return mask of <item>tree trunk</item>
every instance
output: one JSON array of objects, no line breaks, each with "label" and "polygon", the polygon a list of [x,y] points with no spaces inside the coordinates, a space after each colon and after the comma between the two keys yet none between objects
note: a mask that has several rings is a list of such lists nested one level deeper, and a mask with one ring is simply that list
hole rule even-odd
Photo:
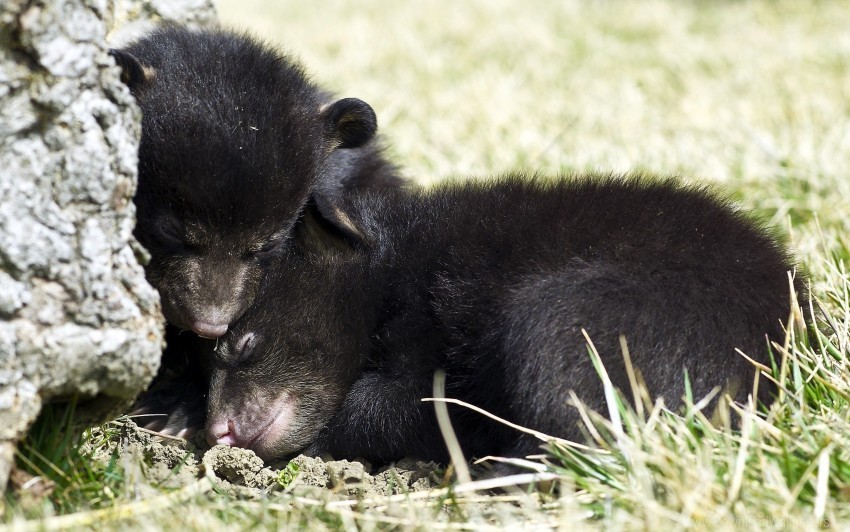
[{"label": "tree trunk", "polygon": [[141,27],[137,22],[158,20],[212,22],[215,16],[209,0],[132,1],[128,0],[4,0],[0,5],[0,488],[5,488],[15,447],[46,402],[79,397],[79,414],[95,421],[132,400],[154,376],[161,356],[163,323],[156,291],[146,282],[141,262],[147,253],[131,237],[136,215],[132,199],[136,186],[140,114],[127,89],[119,82],[119,71],[107,53],[106,37],[121,34],[121,27]]}]

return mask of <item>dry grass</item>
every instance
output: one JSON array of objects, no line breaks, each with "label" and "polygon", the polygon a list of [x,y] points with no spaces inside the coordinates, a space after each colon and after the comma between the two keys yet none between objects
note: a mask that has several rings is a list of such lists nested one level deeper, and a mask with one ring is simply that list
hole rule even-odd
[{"label": "dry grass", "polygon": [[[236,501],[209,493],[153,511],[109,520],[113,528],[402,528],[485,528],[519,522],[530,528],[809,529],[822,525],[850,527],[850,366],[850,277],[847,273],[850,195],[850,3],[789,1],[576,1],[440,0],[412,3],[383,0],[308,2],[268,0],[219,0],[222,20],[265,36],[303,59],[318,81],[343,96],[359,96],[373,105],[393,154],[411,177],[426,183],[449,176],[483,175],[518,168],[551,173],[589,169],[608,171],[646,170],[717,183],[789,235],[814,280],[814,293],[827,312],[811,344],[795,325],[785,346],[777,346],[777,376],[785,391],[768,414],[740,408],[742,431],[713,429],[696,409],[681,417],[647,401],[636,413],[615,399],[604,416],[588,413],[591,451],[555,444],[546,469],[564,476],[560,498],[513,493],[496,500],[461,494],[359,503],[287,498],[271,501]],[[130,487],[116,501],[119,508],[133,499]]]}]

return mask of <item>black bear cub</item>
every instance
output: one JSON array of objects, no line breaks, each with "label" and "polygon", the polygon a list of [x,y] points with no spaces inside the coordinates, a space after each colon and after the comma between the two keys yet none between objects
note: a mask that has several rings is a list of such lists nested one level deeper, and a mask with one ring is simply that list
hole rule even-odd
[{"label": "black bear cub", "polygon": [[[654,397],[663,396],[668,405],[676,406],[684,395],[686,371],[696,399],[719,387],[739,401],[751,391],[756,369],[736,349],[767,365],[769,340],[782,340],[792,301],[789,273],[796,267],[786,250],[770,233],[707,189],[684,186],[671,179],[592,176],[546,180],[517,175],[490,181],[446,185],[430,191],[372,191],[329,200],[317,194],[315,202],[349,246],[334,252],[289,249],[275,266],[254,305],[231,329],[216,350],[208,400],[207,437],[210,442],[253,448],[262,458],[276,458],[298,451],[384,463],[404,457],[443,460],[448,458],[431,404],[419,400],[432,394],[432,377],[438,367],[446,371],[446,395],[472,403],[506,419],[555,436],[580,438],[578,411],[567,404],[571,389],[594,410],[605,411],[602,383],[593,366],[582,330],[587,330],[616,388],[630,389],[619,338],[625,336],[633,362]],[[499,425],[467,409],[450,409],[455,430],[467,456],[522,456],[536,451],[540,441]]]},{"label": "black bear cub", "polygon": [[[292,236],[296,221],[302,219],[310,194],[318,189],[330,197],[366,186],[398,186],[401,181],[394,166],[387,162],[373,139],[376,129],[375,113],[365,102],[351,98],[335,101],[309,80],[299,64],[243,34],[220,30],[195,30],[169,25],[120,50],[110,50],[142,112],[142,131],[139,152],[139,185],[134,199],[137,211],[136,237],[152,255],[146,269],[147,278],[159,291],[171,341],[165,360],[198,354],[197,338],[177,335],[179,330],[190,330],[205,338],[218,338],[252,304],[265,270]],[[203,390],[207,387],[197,367],[191,367],[185,381],[142,397],[137,411],[171,415],[153,419],[148,426],[175,433],[204,418]],[[196,387],[199,378],[201,388],[186,394],[184,386]]]}]

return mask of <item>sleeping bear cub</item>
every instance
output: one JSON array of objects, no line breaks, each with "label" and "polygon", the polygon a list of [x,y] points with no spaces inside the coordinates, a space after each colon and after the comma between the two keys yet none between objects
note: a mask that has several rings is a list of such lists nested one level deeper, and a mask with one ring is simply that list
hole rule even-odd
[{"label": "sleeping bear cub", "polygon": [[[740,402],[751,392],[756,367],[735,350],[769,366],[769,341],[781,341],[800,276],[792,287],[793,259],[771,233],[708,189],[682,185],[674,180],[631,176],[537,177],[511,174],[494,180],[447,184],[428,191],[375,190],[330,199],[314,194],[316,205],[346,243],[335,251],[287,248],[270,273],[254,305],[233,326],[215,351],[208,402],[207,435],[209,442],[250,448],[267,460],[299,451],[383,463],[406,457],[444,461],[448,458],[432,404],[420,400],[432,395],[432,378],[438,368],[446,372],[446,396],[464,400],[510,421],[553,435],[573,439],[581,437],[578,411],[568,403],[570,389],[593,410],[605,411],[603,387],[591,360],[583,330],[590,336],[615,387],[630,389],[619,336],[626,338],[632,362],[653,395],[676,407],[685,393],[686,372],[696,399],[718,388]],[[540,442],[468,410],[451,407],[453,425],[466,456],[522,456],[536,452]],[[769,398],[766,379],[760,380],[760,399]]]}]

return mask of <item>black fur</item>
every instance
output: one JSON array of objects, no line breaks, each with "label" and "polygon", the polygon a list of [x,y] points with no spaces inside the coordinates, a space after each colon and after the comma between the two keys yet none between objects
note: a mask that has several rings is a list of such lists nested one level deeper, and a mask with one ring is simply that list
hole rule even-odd
[{"label": "black fur", "polygon": [[[246,35],[222,30],[195,30],[168,25],[121,50],[111,51],[142,111],[142,134],[139,152],[139,184],[135,199],[137,210],[136,238],[152,253],[146,268],[147,279],[159,290],[166,319],[172,326],[208,337],[219,337],[252,303],[266,267],[286,245],[311,193],[317,187],[334,197],[368,186],[401,186],[401,180],[395,167],[386,161],[374,137],[377,122],[372,108],[354,97],[336,101],[310,81],[299,64]],[[172,395],[162,390],[142,399],[138,410],[185,409],[189,400],[179,380]],[[169,348],[165,361],[195,356],[178,346]],[[185,417],[173,411],[172,423],[167,423],[167,432],[181,431]],[[203,396],[191,417],[203,419]],[[192,365],[188,379],[193,381],[200,369]]]},{"label": "black fur", "polygon": [[[335,253],[294,250],[285,256],[254,305],[220,343],[211,382],[207,430],[210,441],[250,447],[268,459],[306,448],[308,453],[385,462],[405,457],[444,460],[448,457],[430,404],[419,400],[432,394],[433,371],[442,367],[447,373],[446,396],[462,399],[509,420],[559,437],[580,438],[577,410],[567,405],[570,389],[593,409],[604,411],[603,387],[589,356],[582,329],[589,333],[616,388],[630,390],[618,336],[625,334],[632,360],[653,394],[676,406],[683,396],[686,369],[697,399],[719,386],[741,401],[751,389],[755,368],[734,350],[738,348],[762,363],[768,363],[768,338],[781,341],[792,298],[787,273],[796,267],[781,244],[755,222],[706,189],[683,186],[673,180],[601,177],[547,180],[511,176],[493,181],[446,185],[428,192],[378,191],[335,200],[316,197],[317,207],[355,246]],[[535,451],[540,441],[506,428],[465,409],[450,409],[466,456],[521,456]]]}]

